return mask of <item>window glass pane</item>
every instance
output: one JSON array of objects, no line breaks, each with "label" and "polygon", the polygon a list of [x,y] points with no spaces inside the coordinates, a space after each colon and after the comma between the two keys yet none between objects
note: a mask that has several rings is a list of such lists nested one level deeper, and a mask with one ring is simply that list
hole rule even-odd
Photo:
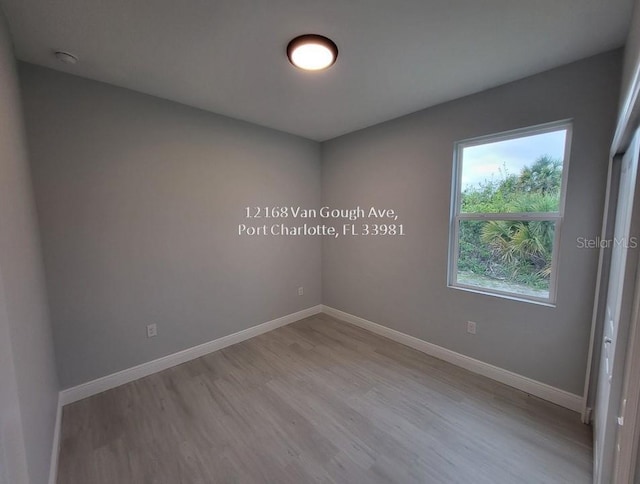
[{"label": "window glass pane", "polygon": [[456,282],[460,284],[510,293],[548,299],[549,297],[555,221],[511,221],[507,220],[491,221],[461,220],[459,227],[459,240]]},{"label": "window glass pane", "polygon": [[562,177],[567,129],[563,128],[559,130],[540,134],[528,135],[517,138],[465,147],[461,148],[461,204],[460,211],[466,213],[559,212]]}]

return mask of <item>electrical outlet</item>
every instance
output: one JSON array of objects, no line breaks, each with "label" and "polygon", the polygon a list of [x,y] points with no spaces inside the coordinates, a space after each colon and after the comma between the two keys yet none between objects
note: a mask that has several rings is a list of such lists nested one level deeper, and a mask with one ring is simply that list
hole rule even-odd
[{"label": "electrical outlet", "polygon": [[304,289],[302,286],[298,288],[298,295],[301,296],[304,294]]},{"label": "electrical outlet", "polygon": [[470,321],[468,321],[467,324],[467,332],[471,334],[476,334],[477,326],[476,322]]},{"label": "electrical outlet", "polygon": [[157,336],[157,326],[154,322],[154,324],[151,324],[147,325],[147,337],[149,338]]}]

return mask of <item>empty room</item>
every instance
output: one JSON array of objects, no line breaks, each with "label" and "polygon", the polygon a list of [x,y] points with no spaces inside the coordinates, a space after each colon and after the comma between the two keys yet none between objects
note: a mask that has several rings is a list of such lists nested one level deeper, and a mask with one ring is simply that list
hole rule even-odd
[{"label": "empty room", "polygon": [[211,483],[640,484],[640,0],[504,0],[294,1],[224,0],[168,2],[0,0],[0,484],[207,484]]}]

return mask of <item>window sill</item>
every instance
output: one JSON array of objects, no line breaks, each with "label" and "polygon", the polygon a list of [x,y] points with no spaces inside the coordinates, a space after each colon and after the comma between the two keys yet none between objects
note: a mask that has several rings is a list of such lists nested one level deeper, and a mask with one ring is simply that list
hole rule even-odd
[{"label": "window sill", "polygon": [[484,290],[480,288],[456,284],[448,284],[448,288],[469,292],[482,295],[500,298],[518,302],[538,305],[551,308],[556,308],[556,304],[555,302],[538,299],[524,297],[513,294],[509,294],[495,291]]}]

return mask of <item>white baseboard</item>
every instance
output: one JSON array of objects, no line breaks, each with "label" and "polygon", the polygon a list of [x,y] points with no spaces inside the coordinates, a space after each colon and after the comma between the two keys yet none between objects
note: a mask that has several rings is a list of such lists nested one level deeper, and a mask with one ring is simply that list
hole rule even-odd
[{"label": "white baseboard", "polygon": [[495,366],[400,332],[367,320],[327,306],[323,306],[323,312],[331,316],[385,337],[429,355],[515,388],[550,402],[577,412],[581,412],[583,407],[583,397]]},{"label": "white baseboard", "polygon": [[582,412],[581,418],[582,416],[582,422],[588,425],[592,423],[592,411],[593,411],[592,407],[585,406]]},{"label": "white baseboard", "polygon": [[57,405],[56,416],[52,446],[49,479],[48,484],[56,484],[57,478],[58,462],[60,446],[61,430],[62,408],[61,399],[59,394]]},{"label": "white baseboard", "polygon": [[275,319],[221,338],[150,361],[61,391],[60,396],[61,407],[66,405],[116,387],[169,368],[192,360],[210,353],[240,342],[319,313],[323,310],[321,304],[313,307]]}]

